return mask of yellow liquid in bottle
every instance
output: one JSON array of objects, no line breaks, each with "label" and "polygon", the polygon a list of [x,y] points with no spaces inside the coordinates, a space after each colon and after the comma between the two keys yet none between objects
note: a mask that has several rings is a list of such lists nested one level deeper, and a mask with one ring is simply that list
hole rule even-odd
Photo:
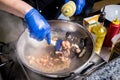
[{"label": "yellow liquid in bottle", "polygon": [[106,33],[106,28],[101,24],[95,24],[97,25],[92,27],[91,32],[96,36],[95,43],[95,49],[94,49],[97,54],[100,54],[101,49],[103,44]]}]

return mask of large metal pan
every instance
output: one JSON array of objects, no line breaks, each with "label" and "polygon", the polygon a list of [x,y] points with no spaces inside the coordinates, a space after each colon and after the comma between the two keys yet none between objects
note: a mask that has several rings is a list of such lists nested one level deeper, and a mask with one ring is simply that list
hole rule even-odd
[{"label": "large metal pan", "polygon": [[27,56],[31,55],[35,56],[33,55],[41,56],[41,53],[46,52],[44,53],[48,53],[48,52],[53,50],[53,48],[47,47],[45,46],[48,46],[45,40],[39,42],[29,37],[29,33],[27,29],[22,34],[18,40],[16,47],[17,47],[17,54],[20,61],[28,68],[36,73],[41,74],[45,76],[54,77],[64,77],[68,76],[72,73],[75,73],[76,74],[82,71],[86,66],[89,66],[94,63],[90,63],[90,60],[91,56],[93,53],[94,44],[93,39],[91,35],[84,27],[79,24],[68,21],[62,20],[51,20],[49,21],[48,21],[51,26],[51,37],[52,37],[56,36],[60,38],[64,38],[67,31],[68,32],[78,32],[79,38],[87,38],[86,45],[86,52],[83,57],[79,58],[75,58],[74,55],[71,60],[72,60],[72,61],[69,68],[65,69],[61,71],[59,71],[52,73],[49,72],[49,73],[41,71],[40,69],[36,68],[28,63]]}]

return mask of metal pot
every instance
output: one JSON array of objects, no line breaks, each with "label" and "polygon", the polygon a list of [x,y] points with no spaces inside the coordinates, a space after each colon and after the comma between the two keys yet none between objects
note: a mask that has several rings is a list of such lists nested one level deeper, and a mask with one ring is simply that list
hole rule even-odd
[{"label": "metal pot", "polygon": [[37,68],[29,64],[28,59],[27,61],[27,56],[32,55],[42,56],[40,55],[44,52],[47,53],[53,49],[53,48],[46,47],[48,46],[48,45],[45,40],[39,42],[29,37],[29,33],[27,29],[25,30],[19,38],[16,46],[17,54],[20,61],[28,68],[36,73],[41,74],[45,76],[57,78],[55,77],[66,77],[71,75],[72,74],[78,74],[88,67],[89,67],[94,64],[94,63],[90,61],[91,59],[92,54],[93,56],[93,52],[94,44],[93,39],[91,35],[84,27],[79,24],[64,20],[51,20],[49,21],[48,21],[51,26],[51,37],[52,37],[56,36],[60,38],[64,38],[66,33],[69,32],[78,32],[79,38],[87,38],[86,45],[86,52],[83,57],[79,58],[77,58],[77,59],[73,57],[71,60],[72,60],[72,61],[69,68],[65,69],[64,70],[52,73],[50,73],[44,72]]}]

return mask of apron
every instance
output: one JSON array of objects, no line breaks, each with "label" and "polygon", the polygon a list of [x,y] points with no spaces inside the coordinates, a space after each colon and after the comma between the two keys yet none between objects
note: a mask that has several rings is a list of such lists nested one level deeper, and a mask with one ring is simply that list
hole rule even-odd
[{"label": "apron", "polygon": [[40,13],[48,20],[55,19],[59,18],[58,17],[61,13],[61,8],[64,3],[64,0],[23,0],[35,8],[39,11],[40,11]]}]

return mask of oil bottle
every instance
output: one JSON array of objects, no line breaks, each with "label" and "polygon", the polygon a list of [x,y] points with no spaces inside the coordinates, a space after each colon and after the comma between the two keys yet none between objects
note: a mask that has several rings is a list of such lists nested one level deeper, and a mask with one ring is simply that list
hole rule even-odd
[{"label": "oil bottle", "polygon": [[101,24],[103,23],[97,23],[95,27],[94,25],[91,29],[91,34],[92,32],[95,36],[96,37],[95,42],[95,50],[94,48],[95,52],[95,53],[100,54],[101,49],[106,35],[106,28]]},{"label": "oil bottle", "polygon": [[95,36],[96,37],[95,42],[95,47],[94,52],[98,54],[99,56],[100,54],[100,52],[105,38],[107,30],[106,29],[103,25],[104,25],[104,18],[105,14],[106,13],[102,12],[99,17],[98,21],[91,29],[91,34],[92,32]]}]

